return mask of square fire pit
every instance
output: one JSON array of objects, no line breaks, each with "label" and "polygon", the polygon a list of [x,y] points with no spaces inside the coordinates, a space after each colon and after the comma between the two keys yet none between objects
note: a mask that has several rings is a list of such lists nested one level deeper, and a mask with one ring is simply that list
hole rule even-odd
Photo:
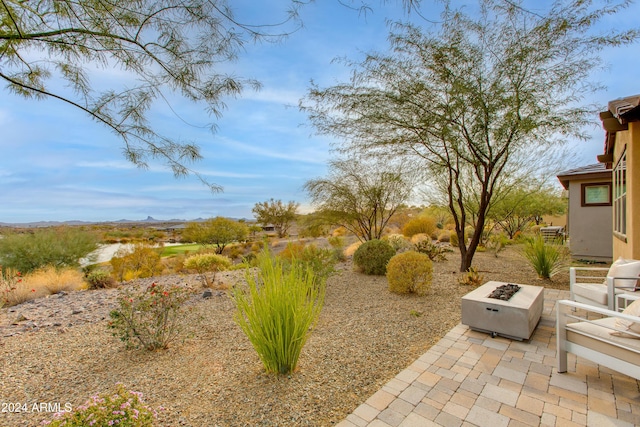
[{"label": "square fire pit", "polygon": [[519,340],[529,339],[540,319],[544,304],[543,287],[517,284],[520,288],[508,301],[488,297],[497,287],[508,284],[504,282],[490,281],[462,297],[462,324],[468,325],[471,329],[489,333],[493,336],[500,335],[507,338]]}]

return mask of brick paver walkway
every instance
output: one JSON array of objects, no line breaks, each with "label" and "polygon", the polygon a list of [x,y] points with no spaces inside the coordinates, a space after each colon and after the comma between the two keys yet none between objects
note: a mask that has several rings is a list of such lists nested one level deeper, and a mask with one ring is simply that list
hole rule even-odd
[{"label": "brick paver walkway", "polygon": [[426,353],[384,386],[337,426],[342,427],[365,427],[486,426],[490,427],[515,426],[627,426],[640,425],[640,383],[634,379],[570,354],[568,372],[560,375],[556,367],[555,318],[555,300],[568,298],[568,292],[546,289],[544,314],[530,341],[519,342],[474,331],[463,325],[458,325]]}]

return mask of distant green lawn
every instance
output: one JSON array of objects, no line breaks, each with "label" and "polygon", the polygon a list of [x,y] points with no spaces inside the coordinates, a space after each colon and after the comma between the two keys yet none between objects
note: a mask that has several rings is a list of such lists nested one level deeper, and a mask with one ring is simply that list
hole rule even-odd
[{"label": "distant green lawn", "polygon": [[197,244],[185,244],[187,245],[182,245],[168,246],[164,247],[161,256],[164,257],[171,256],[179,254],[183,254],[187,252],[195,252],[201,248],[201,245]]}]

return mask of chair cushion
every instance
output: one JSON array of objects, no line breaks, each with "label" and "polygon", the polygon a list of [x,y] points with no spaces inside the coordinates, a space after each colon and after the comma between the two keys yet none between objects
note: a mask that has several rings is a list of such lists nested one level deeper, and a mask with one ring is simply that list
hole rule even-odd
[{"label": "chair cushion", "polygon": [[[625,331],[629,331],[640,335],[640,323],[631,321],[626,319],[616,318],[615,323],[616,328]],[[640,318],[640,300],[636,300],[626,307],[622,313]],[[622,337],[640,339],[640,337],[615,331],[610,334]]]},{"label": "chair cushion", "polygon": [[606,354],[615,358],[623,360],[633,364],[638,364],[640,349],[640,340],[634,340],[627,337],[615,336],[610,333],[615,326],[615,319],[611,317],[596,320],[592,322],[582,322],[572,323],[567,325],[567,340],[594,350],[600,353]]},{"label": "chair cushion", "polygon": [[[619,258],[611,266],[607,274],[608,277],[640,277],[640,261],[634,260],[630,260]],[[614,282],[616,287],[623,287],[629,290],[636,290],[638,285],[638,279],[621,279]]]},{"label": "chair cushion", "polygon": [[575,296],[579,296],[586,299],[590,300],[602,305],[607,306],[608,295],[607,292],[607,286],[602,284],[590,283],[573,283],[572,290]]}]

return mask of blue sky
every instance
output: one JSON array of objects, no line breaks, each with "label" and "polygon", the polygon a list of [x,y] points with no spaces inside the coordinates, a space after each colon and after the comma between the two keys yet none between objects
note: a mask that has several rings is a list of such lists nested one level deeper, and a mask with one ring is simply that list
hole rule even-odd
[{"label": "blue sky", "polygon": [[[213,194],[194,177],[176,179],[162,164],[152,164],[148,170],[137,169],[124,159],[120,142],[112,133],[73,108],[55,100],[36,101],[22,99],[0,88],[0,222],[60,221],[69,220],[102,221],[152,217],[159,219],[223,216],[252,218],[251,209],[255,203],[271,198],[301,202],[303,212],[309,208],[302,186],[309,179],[326,175],[326,161],[331,157],[329,137],[316,136],[297,106],[298,100],[304,96],[312,79],[322,86],[345,81],[349,72],[343,65],[330,63],[336,57],[360,58],[363,52],[386,49],[386,18],[402,18],[400,7],[393,2],[383,5],[373,1],[374,11],[365,17],[340,5],[337,0],[318,0],[303,8],[301,14],[305,27],[280,44],[248,45],[238,61],[224,66],[235,75],[259,79],[263,86],[259,93],[248,89],[237,99],[227,99],[223,118],[217,120],[218,131],[213,135],[206,127],[213,119],[206,114],[203,106],[177,99],[171,104],[181,118],[176,117],[161,103],[153,109],[152,121],[163,133],[182,140],[192,140],[200,145],[205,159],[192,167],[209,180],[224,187],[224,193]],[[607,51],[604,57],[609,69],[595,73],[594,77],[608,87],[586,99],[604,107],[609,100],[640,93],[640,81],[638,77],[640,45]],[[597,162],[595,156],[601,152],[605,139],[595,115],[589,141],[570,141],[578,152],[575,167]],[[94,80],[100,82],[123,78],[115,69],[97,71]],[[638,22],[640,7],[636,2],[622,19]],[[264,10],[257,10],[249,0],[234,0],[234,5],[247,5],[257,15],[265,17]],[[283,0],[272,0],[263,4],[280,6]],[[424,9],[422,13],[435,17],[435,12]]]}]

